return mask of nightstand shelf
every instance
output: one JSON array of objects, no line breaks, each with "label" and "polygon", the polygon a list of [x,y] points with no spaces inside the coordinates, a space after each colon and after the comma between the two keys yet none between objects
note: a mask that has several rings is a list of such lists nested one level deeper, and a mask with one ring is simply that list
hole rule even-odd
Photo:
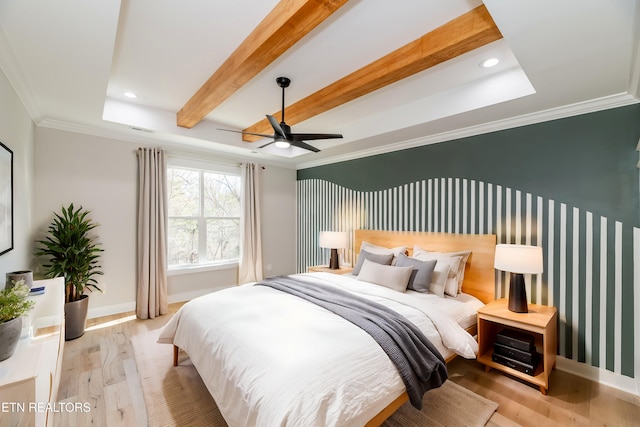
[{"label": "nightstand shelf", "polygon": [[309,266],[308,268],[308,272],[325,272],[335,274],[347,274],[352,272],[353,271],[353,267],[349,266],[343,266],[338,269],[331,269],[326,265],[321,265],[319,266]]},{"label": "nightstand shelf", "polygon": [[[490,303],[478,310],[478,337],[479,351],[477,360],[485,365],[487,371],[493,368],[530,383],[538,386],[542,394],[546,394],[549,387],[549,376],[556,363],[557,333],[557,311],[555,307],[530,304],[528,313],[516,313],[508,310],[506,298]],[[533,376],[496,362],[492,360],[493,348],[498,333],[505,328],[527,333],[534,337],[537,351],[541,358]]]}]

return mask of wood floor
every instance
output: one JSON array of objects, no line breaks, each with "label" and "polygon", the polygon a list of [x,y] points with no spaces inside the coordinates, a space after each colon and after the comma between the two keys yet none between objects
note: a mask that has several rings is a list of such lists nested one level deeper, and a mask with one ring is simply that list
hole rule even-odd
[{"label": "wood floor", "polygon": [[[66,402],[91,404],[91,411],[85,412],[61,413],[54,416],[54,426],[147,426],[147,417],[141,388],[130,342],[130,338],[166,323],[170,315],[143,321],[136,319],[132,312],[121,315],[89,320],[86,334],[75,340],[66,342],[65,346],[58,400]],[[549,395],[543,396],[537,389],[493,370],[487,373],[479,363],[458,358],[449,364],[449,374],[451,380],[499,404],[499,408],[489,425],[503,427],[518,425],[527,426],[640,426],[640,398],[557,370],[553,370]],[[169,308],[173,314],[181,304],[174,304]]]},{"label": "wood floor", "polygon": [[79,403],[90,403],[91,410],[54,414],[53,425],[57,427],[78,426],[135,426],[148,426],[146,411],[130,338],[138,334],[144,334],[150,328],[154,329],[166,323],[170,317],[183,304],[171,304],[169,314],[150,320],[137,320],[134,312],[88,320],[85,335],[74,340],[65,342],[61,376],[57,399],[62,402]]}]

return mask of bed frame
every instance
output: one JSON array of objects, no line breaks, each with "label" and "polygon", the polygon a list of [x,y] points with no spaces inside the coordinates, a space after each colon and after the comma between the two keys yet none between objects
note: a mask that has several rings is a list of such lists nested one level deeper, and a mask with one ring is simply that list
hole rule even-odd
[{"label": "bed frame", "polygon": [[[492,234],[457,234],[430,232],[414,232],[370,230],[355,230],[355,250],[358,254],[363,241],[376,245],[391,248],[406,246],[408,254],[411,257],[415,244],[426,251],[450,252],[470,250],[471,254],[466,264],[464,280],[462,287],[463,292],[474,296],[485,303],[495,300],[495,280],[494,259],[496,240],[496,236]],[[366,427],[379,426],[408,400],[408,394],[404,392],[366,424]],[[478,330],[475,325],[466,331],[475,336]],[[449,362],[456,356],[454,355],[445,361]]]},{"label": "bed frame", "polygon": [[[495,280],[494,259],[496,236],[491,234],[458,234],[427,232],[404,232],[372,230],[355,230],[355,250],[358,254],[363,241],[376,245],[390,248],[405,246],[410,257],[415,244],[428,251],[448,252],[470,250],[471,254],[466,265],[462,291],[476,297],[483,302],[487,303],[495,299]],[[408,400],[408,394],[405,391],[367,423],[366,427],[379,426]],[[173,345],[173,365],[177,367],[179,347]],[[478,329],[474,326],[467,331],[475,336]],[[455,355],[446,360],[447,364]]]}]

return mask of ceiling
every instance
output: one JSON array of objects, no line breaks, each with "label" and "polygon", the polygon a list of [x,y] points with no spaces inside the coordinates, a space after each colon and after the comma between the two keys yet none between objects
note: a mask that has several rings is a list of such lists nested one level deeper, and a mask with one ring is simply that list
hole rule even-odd
[{"label": "ceiling", "polygon": [[[483,2],[472,0],[349,0],[271,62],[255,68],[252,77],[190,128],[177,125],[177,114],[280,2],[276,0],[236,0],[232,1],[80,0],[0,0],[0,66],[37,125],[140,142],[158,143],[174,149],[216,153],[227,158],[253,158],[261,162],[296,168],[314,166],[638,102],[638,13],[635,0],[487,0]],[[503,37],[294,124],[287,119],[294,132],[342,133],[343,139],[312,141],[319,154],[296,148],[258,147],[270,141],[244,142],[239,134],[218,129],[243,130],[271,114],[280,119],[281,90],[274,80],[281,75],[293,80],[286,92],[286,106],[292,105],[478,7],[485,6]],[[480,62],[492,57],[500,59],[499,65],[485,70]],[[291,0],[291,3],[341,3],[337,1]],[[126,90],[137,94],[136,100],[123,96]]]}]

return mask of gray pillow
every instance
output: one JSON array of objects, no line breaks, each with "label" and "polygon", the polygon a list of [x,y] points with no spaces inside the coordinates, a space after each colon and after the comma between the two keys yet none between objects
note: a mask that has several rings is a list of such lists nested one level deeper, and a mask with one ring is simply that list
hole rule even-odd
[{"label": "gray pillow", "polygon": [[358,275],[363,264],[365,259],[367,259],[373,262],[384,265],[390,265],[393,259],[394,254],[375,254],[368,252],[362,249],[359,254],[357,263],[352,272],[353,275]]},{"label": "gray pillow", "polygon": [[422,261],[409,257],[403,254],[399,254],[396,261],[396,266],[400,267],[411,266],[413,269],[407,288],[413,290],[420,292],[429,292],[432,280],[432,276],[437,260]]}]

